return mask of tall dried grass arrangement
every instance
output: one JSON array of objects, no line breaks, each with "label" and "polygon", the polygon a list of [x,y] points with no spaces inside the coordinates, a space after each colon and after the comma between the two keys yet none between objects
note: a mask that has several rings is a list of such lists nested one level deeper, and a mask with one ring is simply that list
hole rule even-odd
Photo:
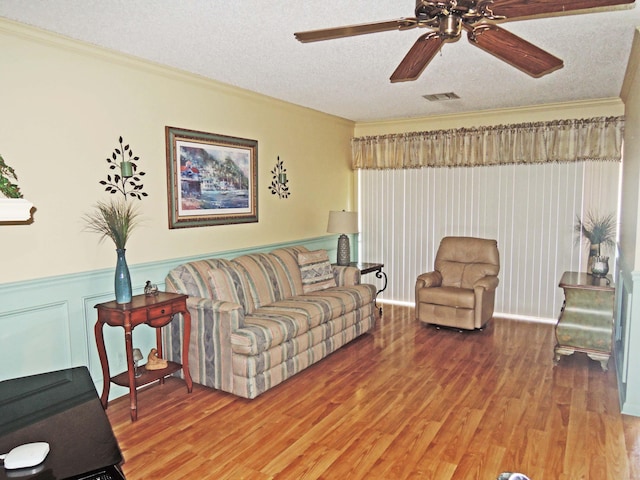
[{"label": "tall dried grass arrangement", "polygon": [[109,237],[113,241],[117,249],[124,249],[133,229],[139,224],[139,213],[133,205],[125,200],[112,200],[109,202],[103,202],[99,201],[95,206],[95,210],[91,213],[83,215],[84,220],[86,224],[86,231],[97,233],[100,235],[100,242]]}]

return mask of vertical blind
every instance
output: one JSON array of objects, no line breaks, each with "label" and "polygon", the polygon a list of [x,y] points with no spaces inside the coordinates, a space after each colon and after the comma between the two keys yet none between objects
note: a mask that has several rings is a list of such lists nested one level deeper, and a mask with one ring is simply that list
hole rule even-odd
[{"label": "vertical blind", "polygon": [[[360,261],[384,262],[389,285],[379,298],[385,300],[413,304],[415,280],[418,275],[433,269],[435,254],[441,238],[448,235],[472,236],[497,239],[501,258],[500,284],[497,291],[495,314],[529,318],[554,319],[559,313],[563,299],[563,291],[557,286],[563,271],[584,271],[586,267],[586,249],[576,241],[574,227],[577,216],[589,211],[617,214],[620,167],[619,162],[583,161],[581,162],[483,166],[477,167],[359,170],[359,210],[360,220],[359,251]],[[382,283],[371,275],[367,282]],[[613,257],[610,261],[611,272],[615,267]]]}]

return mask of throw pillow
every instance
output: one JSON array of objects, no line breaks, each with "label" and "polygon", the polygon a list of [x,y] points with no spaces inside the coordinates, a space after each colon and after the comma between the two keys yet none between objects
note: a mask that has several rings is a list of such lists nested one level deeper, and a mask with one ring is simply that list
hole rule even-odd
[{"label": "throw pillow", "polygon": [[325,289],[336,286],[335,280],[332,267],[329,261],[328,255],[326,250],[317,250],[308,252],[298,252],[298,264],[300,268],[304,293],[308,293]]}]

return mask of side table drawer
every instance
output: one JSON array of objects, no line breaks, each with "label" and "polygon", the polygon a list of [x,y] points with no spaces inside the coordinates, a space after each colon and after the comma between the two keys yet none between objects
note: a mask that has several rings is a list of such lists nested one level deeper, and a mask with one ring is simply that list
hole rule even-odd
[{"label": "side table drawer", "polygon": [[157,306],[148,308],[148,318],[153,319],[165,316],[172,315],[174,311],[173,308],[173,304],[166,304],[168,305]]}]

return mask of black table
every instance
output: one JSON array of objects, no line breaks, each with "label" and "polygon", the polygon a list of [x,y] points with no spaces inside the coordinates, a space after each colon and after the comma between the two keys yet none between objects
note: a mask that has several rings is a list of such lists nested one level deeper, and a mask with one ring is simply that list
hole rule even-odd
[{"label": "black table", "polygon": [[377,306],[377,296],[384,291],[387,287],[387,277],[386,273],[382,270],[384,266],[384,263],[361,262],[352,262],[348,265],[359,269],[362,275],[375,272],[375,276],[379,279],[383,279],[383,285],[381,289],[376,292],[376,298],[374,303],[379,309],[380,314],[382,314],[382,307]]},{"label": "black table", "polygon": [[44,462],[37,468],[18,470],[7,470],[0,465],[0,480],[20,478],[26,480],[47,480],[93,478],[100,472],[104,472],[114,479],[125,479],[119,467],[124,460],[108,419],[103,409],[86,366],[67,369],[0,382],[0,454],[8,453],[12,448],[25,443],[42,441],[50,443],[50,451]]}]

